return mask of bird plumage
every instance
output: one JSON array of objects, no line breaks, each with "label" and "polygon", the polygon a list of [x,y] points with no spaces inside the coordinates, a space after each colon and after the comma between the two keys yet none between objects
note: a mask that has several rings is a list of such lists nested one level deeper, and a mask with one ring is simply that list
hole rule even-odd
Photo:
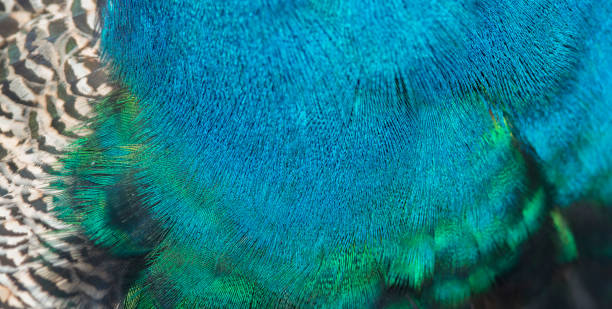
[{"label": "bird plumage", "polygon": [[90,100],[103,97],[112,89],[100,67],[94,31],[96,11],[95,5],[87,1],[68,1],[49,3],[38,1],[0,1],[0,308],[58,308],[73,307],[104,308],[119,297],[121,277],[117,262],[102,250],[94,248],[81,234],[56,218],[52,211],[51,195],[58,194],[47,189],[57,168],[58,158],[75,137],[87,135],[87,131],[75,130],[90,114]]},{"label": "bird plumage", "polygon": [[487,290],[496,278],[515,264],[526,241],[551,215],[569,258],[575,244],[558,209],[585,198],[609,206],[611,193],[611,103],[608,95],[611,5],[600,1],[536,1],[522,4],[509,1],[389,1],[374,3],[362,1],[152,1],[110,0],[102,8],[101,51],[113,77],[122,87],[95,104],[94,118],[86,124],[92,133],[76,142],[53,186],[64,192],[53,200],[60,218],[80,226],[88,237],[120,258],[144,258],[143,267],[134,269],[124,305],[131,307],[293,307],[375,307],[390,288],[415,293],[423,304],[459,305],[472,296]]}]

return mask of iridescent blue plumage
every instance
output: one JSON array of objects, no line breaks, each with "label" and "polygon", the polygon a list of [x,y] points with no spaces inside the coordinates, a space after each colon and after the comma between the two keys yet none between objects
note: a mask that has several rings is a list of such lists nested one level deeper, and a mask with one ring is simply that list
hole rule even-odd
[{"label": "iridescent blue plumage", "polygon": [[[68,161],[68,172],[92,183],[72,186],[75,206],[66,211],[78,218],[94,238],[121,254],[150,252],[150,263],[131,291],[131,301],[169,306],[282,305],[315,306],[372,306],[384,289],[394,286],[427,288],[424,294],[444,303],[458,303],[487,287],[497,274],[509,266],[526,236],[537,228],[551,202],[566,205],[581,197],[610,202],[610,136],[609,55],[611,5],[596,1],[538,1],[517,4],[511,1],[234,1],[152,1],[109,0],[105,13],[101,44],[118,80],[129,90],[101,105],[93,136]],[[122,208],[135,209],[143,216],[117,219],[109,214]],[[82,165],[95,156],[103,163],[99,168]]]}]

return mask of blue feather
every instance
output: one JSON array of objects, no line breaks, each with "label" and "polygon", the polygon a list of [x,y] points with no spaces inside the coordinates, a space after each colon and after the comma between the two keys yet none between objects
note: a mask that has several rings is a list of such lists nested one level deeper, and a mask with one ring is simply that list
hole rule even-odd
[{"label": "blue feather", "polygon": [[[511,266],[527,236],[535,231],[552,205],[567,205],[585,197],[609,204],[612,186],[611,170],[610,31],[611,4],[600,1],[383,1],[155,1],[109,0],[103,16],[102,48],[115,76],[128,90],[100,105],[92,136],[68,160],[67,174],[77,179],[88,173],[89,184],[71,187],[74,196],[66,204],[66,217],[76,217],[95,240],[123,255],[147,252],[149,265],[131,289],[129,304],[169,306],[220,306],[256,304],[267,306],[366,306],[375,304],[385,289],[396,286],[423,290],[423,295],[445,304],[458,304],[489,286],[496,275]],[[116,218],[108,215],[122,208],[133,209],[143,216]],[[94,154],[107,165],[92,168],[83,166]],[[131,196],[121,201],[111,198],[120,194]]]}]

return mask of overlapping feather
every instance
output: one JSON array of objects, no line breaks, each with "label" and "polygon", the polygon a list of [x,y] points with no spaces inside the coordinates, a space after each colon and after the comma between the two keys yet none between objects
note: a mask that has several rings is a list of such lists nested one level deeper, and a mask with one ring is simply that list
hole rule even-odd
[{"label": "overlapping feather", "polygon": [[66,193],[58,199],[64,219],[79,223],[93,240],[123,256],[144,255],[147,262],[129,291],[126,304],[136,307],[247,307],[372,307],[388,288],[415,289],[423,298],[456,305],[489,287],[495,276],[511,265],[525,239],[535,231],[552,205],[567,205],[583,197],[610,204],[611,171],[610,53],[610,5],[600,1],[441,1],[249,1],[153,1],[109,0],[104,12],[103,49],[117,79],[127,88],[100,103],[92,132],[66,159],[65,175],[58,184]]}]

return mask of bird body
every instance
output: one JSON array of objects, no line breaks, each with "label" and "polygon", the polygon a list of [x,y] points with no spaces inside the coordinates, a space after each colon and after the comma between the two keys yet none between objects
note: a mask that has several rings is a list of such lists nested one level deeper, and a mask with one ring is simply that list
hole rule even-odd
[{"label": "bird body", "polygon": [[[533,1],[525,4],[508,1],[388,1],[377,3],[362,1],[154,1],[110,0],[102,8],[102,55],[120,89],[95,104],[95,115],[87,125],[92,133],[76,142],[53,186],[64,192],[53,201],[60,218],[82,227],[86,236],[122,258],[143,258],[146,262],[131,281],[124,304],[129,307],[375,307],[388,290],[398,289],[442,305],[457,305],[488,288],[497,276],[514,265],[527,238],[536,232],[554,206],[567,206],[585,198],[609,206],[612,187],[610,68],[611,35],[609,28],[612,5],[602,1]],[[562,218],[553,216],[560,231],[566,231]]]}]

